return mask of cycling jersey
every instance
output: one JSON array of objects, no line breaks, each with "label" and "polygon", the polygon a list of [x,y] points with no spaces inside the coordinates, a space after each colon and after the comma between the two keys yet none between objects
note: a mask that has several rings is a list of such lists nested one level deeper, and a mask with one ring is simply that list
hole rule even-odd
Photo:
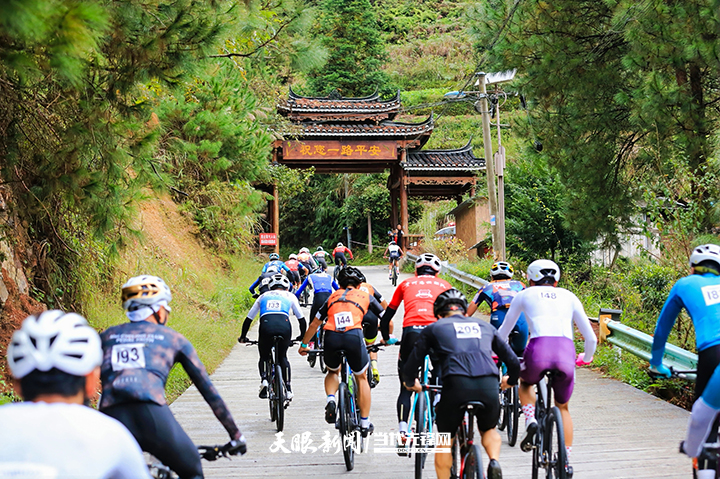
[{"label": "cycling jersey", "polygon": [[492,311],[504,308],[508,308],[514,297],[521,291],[525,289],[525,285],[519,281],[511,280],[502,280],[498,281],[494,281],[488,284],[474,296],[473,301],[476,305],[480,305],[484,301],[490,306]]},{"label": "cycling jersey", "polygon": [[693,321],[698,351],[720,344],[720,276],[709,273],[701,275],[696,273],[682,278],[675,283],[665,303],[658,319],[653,341],[651,365],[660,365],[664,354],[665,344],[676,319],[682,308],[685,308]]},{"label": "cycling jersey", "polygon": [[17,478],[47,478],[68,479],[87,478],[142,479],[150,477],[141,449],[128,430],[119,422],[91,408],[77,404],[33,402],[24,402],[0,406],[0,422],[2,429],[0,436],[0,477]]},{"label": "cycling jersey", "polygon": [[509,377],[508,384],[515,385],[521,368],[517,357],[495,328],[483,320],[458,314],[446,318],[442,318],[424,328],[415,342],[414,349],[405,363],[402,371],[404,383],[412,385],[417,375],[417,371],[423,364],[424,359],[432,348],[439,361],[442,377],[453,375],[473,377],[484,376],[497,376],[498,368],[492,357],[494,352],[507,366]]},{"label": "cycling jersey", "polygon": [[307,270],[307,268],[301,263],[297,260],[293,259],[285,262],[285,264],[289,269],[291,271],[296,272],[300,269]]},{"label": "cycling jersey", "polygon": [[518,293],[513,300],[502,325],[498,331],[501,337],[506,340],[519,318],[520,314],[524,313],[529,329],[531,337],[535,339],[541,337],[564,337],[572,341],[574,337],[573,323],[575,323],[583,336],[585,340],[584,348],[586,361],[591,361],[597,344],[597,340],[581,302],[573,293],[563,288],[548,286],[532,286]]},{"label": "cycling jersey", "polygon": [[290,268],[283,262],[280,260],[272,260],[274,261],[270,261],[263,266],[262,273],[265,273],[270,266],[275,266],[278,268],[278,272],[283,270],[289,273],[291,272]]},{"label": "cycling jersey", "polygon": [[317,264],[314,259],[312,255],[309,253],[299,253],[298,256],[298,261],[304,265],[307,269],[312,270],[316,268],[317,268]]},{"label": "cycling jersey", "polygon": [[100,410],[116,404],[147,401],[162,405],[166,404],[165,393],[165,385],[170,371],[175,363],[180,363],[216,416],[226,429],[232,439],[237,439],[241,436],[230,412],[212,383],[192,344],[181,334],[165,326],[145,321],[140,321],[113,326],[100,334],[104,355],[101,369],[102,391]]},{"label": "cycling jersey", "polygon": [[359,285],[357,289],[364,291],[375,298],[378,303],[382,304],[385,300],[381,293],[371,285],[365,282]]},{"label": "cycling jersey", "polygon": [[399,246],[395,245],[389,245],[387,249],[388,249],[388,252],[391,259],[396,259],[400,257],[401,255],[401,249]]},{"label": "cycling jersey", "polygon": [[381,320],[381,331],[386,341],[389,337],[389,321],[399,307],[400,303],[404,301],[405,307],[405,314],[402,327],[427,325],[436,321],[433,311],[433,305],[436,297],[441,293],[453,287],[446,281],[431,275],[423,275],[407,279],[398,285],[388,306],[388,311],[393,311],[390,314],[386,313]]},{"label": "cycling jersey", "polygon": [[339,255],[341,255],[344,257],[345,252],[346,253],[350,255],[350,259],[353,259],[353,255],[351,250],[344,246],[342,247],[336,247],[333,251],[333,256],[336,257]]},{"label": "cycling jersey", "polygon": [[255,289],[259,287],[259,295],[269,291],[268,283],[269,278],[279,273],[273,272],[264,272],[252,284],[249,289],[250,293],[254,295],[255,294]]},{"label": "cycling jersey", "polygon": [[323,327],[327,331],[331,331],[344,332],[349,330],[362,328],[362,320],[367,311],[372,311],[379,315],[383,310],[381,305],[372,297],[367,293],[358,289],[351,288],[349,289],[339,289],[332,294],[321,308],[315,317],[321,320],[326,317],[329,319]]},{"label": "cycling jersey", "polygon": [[317,251],[313,253],[313,257],[317,259],[319,258],[323,260],[328,253],[325,251]]},{"label": "cycling jersey", "polygon": [[330,293],[340,288],[329,274],[325,272],[315,272],[317,273],[310,274],[303,282],[299,289],[296,291],[295,295],[299,298],[304,290],[309,285],[315,294],[322,293]]},{"label": "cycling jersey", "polygon": [[304,318],[297,298],[294,294],[284,290],[273,290],[263,294],[257,299],[246,317],[252,320],[259,313],[261,317],[266,314],[280,314],[286,317],[289,317],[291,310],[298,319]]}]

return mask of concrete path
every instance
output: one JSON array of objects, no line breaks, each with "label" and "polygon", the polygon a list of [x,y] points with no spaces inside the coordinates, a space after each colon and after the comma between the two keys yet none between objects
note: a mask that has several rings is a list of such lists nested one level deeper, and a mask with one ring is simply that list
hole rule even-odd
[{"label": "concrete path", "polygon": [[[342,453],[335,450],[323,451],[323,437],[333,440],[338,432],[324,421],[324,404],[323,376],[318,368],[310,368],[305,358],[298,355],[295,347],[288,353],[292,366],[292,381],[295,397],[286,413],[282,447],[277,447],[278,440],[273,423],[269,421],[268,401],[258,399],[259,376],[257,370],[257,348],[237,345],[211,378],[230,408],[236,421],[248,439],[249,451],[243,458],[221,459],[213,463],[204,463],[206,478],[271,477],[284,478],[342,476],[389,478],[413,477],[413,461],[393,454],[373,452],[374,447],[382,447],[382,441],[397,431],[395,405],[399,387],[396,366],[398,347],[389,347],[378,356],[382,382],[373,391],[371,420],[375,426],[375,434],[368,453],[355,456],[355,470],[346,473]],[[688,413],[630,386],[585,369],[578,369],[575,391],[570,405],[575,427],[575,438],[571,462],[575,470],[575,479],[662,478],[690,477],[690,460],[677,453],[677,446],[684,434]],[[197,444],[226,443],[228,436],[195,388],[191,387],[170,406],[183,427]],[[524,479],[530,477],[531,455],[507,446],[506,435],[501,432],[504,444],[500,459],[505,479]],[[393,288],[387,277],[387,268],[362,267],[369,280],[390,300]],[[432,460],[428,460],[425,477],[435,477]],[[400,332],[401,309],[395,317],[396,331]],[[256,340],[258,330],[254,327],[249,336]],[[520,437],[525,433],[521,424]]]}]

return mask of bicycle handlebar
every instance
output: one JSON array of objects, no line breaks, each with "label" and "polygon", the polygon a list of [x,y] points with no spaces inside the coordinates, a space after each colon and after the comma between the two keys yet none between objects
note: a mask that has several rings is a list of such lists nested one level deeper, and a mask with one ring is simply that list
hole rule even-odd
[{"label": "bicycle handlebar", "polygon": [[207,446],[203,445],[197,446],[198,452],[202,458],[208,461],[215,461],[219,457],[227,457],[240,454],[241,455],[245,454],[246,450],[246,444],[243,438],[239,440],[233,440],[223,445]]}]

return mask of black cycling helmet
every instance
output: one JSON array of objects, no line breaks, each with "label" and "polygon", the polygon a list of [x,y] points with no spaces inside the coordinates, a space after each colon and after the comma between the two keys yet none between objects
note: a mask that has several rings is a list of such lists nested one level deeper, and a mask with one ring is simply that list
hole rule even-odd
[{"label": "black cycling helmet", "polygon": [[354,267],[348,266],[342,269],[341,269],[337,276],[337,281],[340,287],[344,289],[351,285],[357,287],[360,283],[364,282],[365,277],[360,270]]},{"label": "black cycling helmet", "polygon": [[433,312],[436,318],[440,317],[442,313],[449,311],[458,311],[462,310],[463,315],[467,312],[468,304],[464,295],[459,290],[452,288],[438,295],[434,302],[433,308]]}]

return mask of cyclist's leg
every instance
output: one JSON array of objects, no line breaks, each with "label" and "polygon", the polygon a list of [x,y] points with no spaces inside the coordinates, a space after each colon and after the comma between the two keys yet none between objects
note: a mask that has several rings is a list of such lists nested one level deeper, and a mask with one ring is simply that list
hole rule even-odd
[{"label": "cyclist's leg", "polygon": [[698,457],[702,449],[702,446],[708,436],[720,413],[720,366],[718,366],[706,384],[703,394],[693,405],[691,417],[689,418],[687,434],[684,444],[684,450],[690,457]]},{"label": "cyclist's leg", "polygon": [[[703,395],[707,385],[715,371],[720,364],[720,345],[715,345],[698,352],[698,361],[697,374],[695,386],[695,400],[697,401]],[[702,455],[703,459],[698,458],[698,469],[702,470],[705,469],[715,470],[717,461],[712,455]],[[720,425],[720,419],[716,419],[707,438],[707,442],[717,442],[718,438],[717,432]]]},{"label": "cyclist's leg", "polygon": [[[453,385],[453,377],[449,377],[445,384],[448,388],[442,396],[435,409],[435,416],[437,433],[454,435],[462,421],[463,415],[460,405],[463,401],[452,389]],[[441,453],[439,448],[435,455],[435,466],[437,477],[445,479],[449,478],[453,459],[451,454]],[[496,392],[496,401],[497,399],[497,390]]]},{"label": "cyclist's leg", "polygon": [[343,342],[348,364],[356,378],[356,385],[358,392],[358,402],[360,407],[361,421],[361,427],[367,428],[369,424],[369,416],[371,405],[371,394],[369,384],[366,376],[370,361],[365,344],[362,331],[358,329],[354,329],[341,334],[343,335]]},{"label": "cyclist's leg", "polygon": [[570,399],[574,388],[575,368],[575,347],[573,341],[568,338],[544,338],[546,343],[544,351],[550,352],[543,358],[548,363],[544,366],[544,370],[552,369],[556,371],[556,375],[553,381],[553,388],[555,404],[560,410],[562,418],[563,424],[565,443],[569,453],[573,443],[573,424],[568,405]]},{"label": "cyclist's leg", "polygon": [[[369,345],[373,344],[376,342],[378,335],[378,326],[379,318],[373,312],[368,312],[364,317],[362,323],[363,335],[365,339],[365,343]],[[378,356],[377,352],[370,352],[369,355],[371,363],[371,369],[370,374],[373,374],[375,380],[379,382],[379,371],[377,367],[377,362]]]},{"label": "cyclist's leg", "polygon": [[338,352],[342,347],[342,334],[334,331],[324,331],[324,338],[323,353],[327,372],[324,382],[324,386],[327,397],[325,418],[328,423],[335,423],[336,415],[336,396],[339,386],[339,375],[341,363]]},{"label": "cyclist's leg", "polygon": [[118,404],[102,411],[124,424],[130,431],[136,439],[142,450],[151,454],[176,473],[182,479],[203,479],[201,460],[196,447],[186,433],[178,423],[167,405],[160,405],[148,402]]},{"label": "cyclist's leg", "polygon": [[529,332],[527,323],[525,319],[524,313],[521,314],[513,330],[516,334],[513,335],[512,340],[510,345],[513,350],[518,357],[521,357],[523,354],[528,340]]}]

